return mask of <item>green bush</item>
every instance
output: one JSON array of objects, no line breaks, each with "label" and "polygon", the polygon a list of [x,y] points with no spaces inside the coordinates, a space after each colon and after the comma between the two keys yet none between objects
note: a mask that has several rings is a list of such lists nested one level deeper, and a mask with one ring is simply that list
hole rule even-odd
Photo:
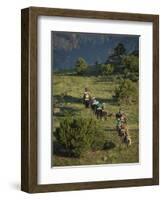
[{"label": "green bush", "polygon": [[138,73],[139,71],[139,58],[137,56],[131,55],[126,56],[124,57],[122,62],[124,66],[124,73],[128,72],[133,73]]},{"label": "green bush", "polygon": [[101,150],[104,148],[105,138],[105,137],[104,133],[99,130],[94,137],[94,139],[91,145],[91,149],[94,151]]},{"label": "green bush", "polygon": [[107,76],[112,74],[114,69],[114,68],[113,64],[102,64],[101,67],[101,73],[103,76]]},{"label": "green bush", "polygon": [[80,157],[81,156],[87,151],[92,149],[95,150],[103,147],[102,145],[97,142],[97,140],[99,141],[101,139],[102,135],[96,119],[90,118],[83,118],[81,117],[77,118],[67,117],[60,123],[60,127],[56,129],[56,131],[54,134],[58,142],[69,152],[70,152],[70,156]]},{"label": "green bush", "polygon": [[105,141],[103,148],[105,150],[109,150],[115,148],[117,146],[111,141]]},{"label": "green bush", "polygon": [[120,81],[119,85],[115,88],[114,94],[115,92],[114,99],[118,101],[118,103],[121,103],[130,104],[137,101],[138,99],[138,90],[137,83],[135,83],[128,79],[123,79],[125,80],[120,80]]},{"label": "green bush", "polygon": [[126,76],[126,78],[131,80],[135,82],[137,82],[139,79],[139,74],[137,73],[128,73]]}]

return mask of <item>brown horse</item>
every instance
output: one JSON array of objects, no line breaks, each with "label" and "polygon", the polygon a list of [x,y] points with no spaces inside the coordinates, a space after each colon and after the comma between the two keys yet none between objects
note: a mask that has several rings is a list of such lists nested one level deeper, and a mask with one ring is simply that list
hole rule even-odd
[{"label": "brown horse", "polygon": [[121,137],[123,143],[124,143],[128,146],[132,145],[131,144],[131,137],[130,139],[128,128],[126,124],[122,124],[120,128],[119,127],[119,132],[118,132],[120,137]]}]

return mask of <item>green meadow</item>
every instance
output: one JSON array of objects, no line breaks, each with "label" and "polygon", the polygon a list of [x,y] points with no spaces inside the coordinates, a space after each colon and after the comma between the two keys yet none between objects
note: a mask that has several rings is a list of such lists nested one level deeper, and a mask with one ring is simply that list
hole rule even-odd
[{"label": "green meadow", "polygon": [[[53,102],[57,105],[53,111],[54,112],[53,119],[53,132],[55,132],[56,128],[60,126],[60,123],[64,120],[65,116],[69,115],[73,115],[75,117],[79,116],[84,117],[94,118],[101,126],[106,140],[114,144],[114,148],[106,149],[108,150],[87,151],[83,156],[78,158],[59,154],[58,152],[54,151],[56,143],[56,139],[53,133],[52,136],[53,147],[52,162],[52,166],[68,166],[79,165],[102,164],[131,163],[139,162],[139,134],[138,103],[128,104],[124,104],[120,105],[114,101],[113,97],[115,89],[118,83],[117,81],[117,77],[112,75],[106,77],[102,76],[84,76],[76,75],[72,73],[54,73],[53,76],[52,88]],[[86,109],[82,101],[83,93],[85,87],[88,87],[92,97],[93,95],[96,99],[105,104],[105,110],[110,113],[114,115],[106,120],[97,120],[91,109]],[[120,106],[127,116],[128,120],[128,127],[132,143],[128,148],[126,144],[122,143],[121,139],[118,135],[115,127],[116,127],[115,113],[118,113]]]}]

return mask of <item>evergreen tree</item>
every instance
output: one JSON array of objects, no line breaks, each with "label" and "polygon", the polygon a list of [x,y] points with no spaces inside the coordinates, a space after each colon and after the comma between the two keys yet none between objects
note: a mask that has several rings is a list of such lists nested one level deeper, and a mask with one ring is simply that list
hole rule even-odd
[{"label": "evergreen tree", "polygon": [[125,54],[126,52],[126,50],[123,44],[122,43],[118,43],[118,44],[114,49],[114,55],[117,56],[121,56]]},{"label": "evergreen tree", "polygon": [[78,58],[77,62],[76,60],[75,68],[78,75],[82,75],[87,71],[88,65],[84,59],[85,58],[80,58],[82,57]]}]

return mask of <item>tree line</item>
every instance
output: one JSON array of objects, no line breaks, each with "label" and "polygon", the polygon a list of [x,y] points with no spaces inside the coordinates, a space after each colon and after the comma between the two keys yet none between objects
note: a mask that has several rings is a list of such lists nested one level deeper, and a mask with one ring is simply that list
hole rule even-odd
[{"label": "tree line", "polygon": [[[118,82],[118,84],[115,88],[114,94],[113,97],[116,102],[129,104],[138,101],[138,91],[139,69],[139,54],[138,50],[134,50],[133,52],[129,53],[126,52],[126,50],[125,46],[121,43],[120,43],[113,49],[113,53],[110,55],[108,57],[104,63],[98,63],[98,61],[96,61],[94,66],[89,66],[85,59],[81,57],[77,59],[75,66],[75,70],[78,76],[79,75],[86,75],[90,72],[93,76],[94,74],[92,73],[96,73],[96,75],[100,75],[104,77],[109,77],[114,76]],[[95,70],[90,71],[91,68]]]},{"label": "tree line", "polygon": [[[139,62],[138,51],[136,50],[130,53],[126,53],[126,49],[122,43],[120,43],[113,49],[113,53],[110,55],[108,57],[105,62],[101,63],[100,64],[97,60],[92,68],[96,68],[96,72],[99,74],[97,75],[107,76],[115,74],[120,74],[124,76],[124,78],[128,78],[132,80],[132,81],[136,81],[138,80],[139,66]],[[78,58],[75,64],[75,70],[78,75],[86,75],[90,70],[91,66],[89,66],[85,59],[81,57],[79,58]],[[92,70],[92,74],[95,71]]]}]

